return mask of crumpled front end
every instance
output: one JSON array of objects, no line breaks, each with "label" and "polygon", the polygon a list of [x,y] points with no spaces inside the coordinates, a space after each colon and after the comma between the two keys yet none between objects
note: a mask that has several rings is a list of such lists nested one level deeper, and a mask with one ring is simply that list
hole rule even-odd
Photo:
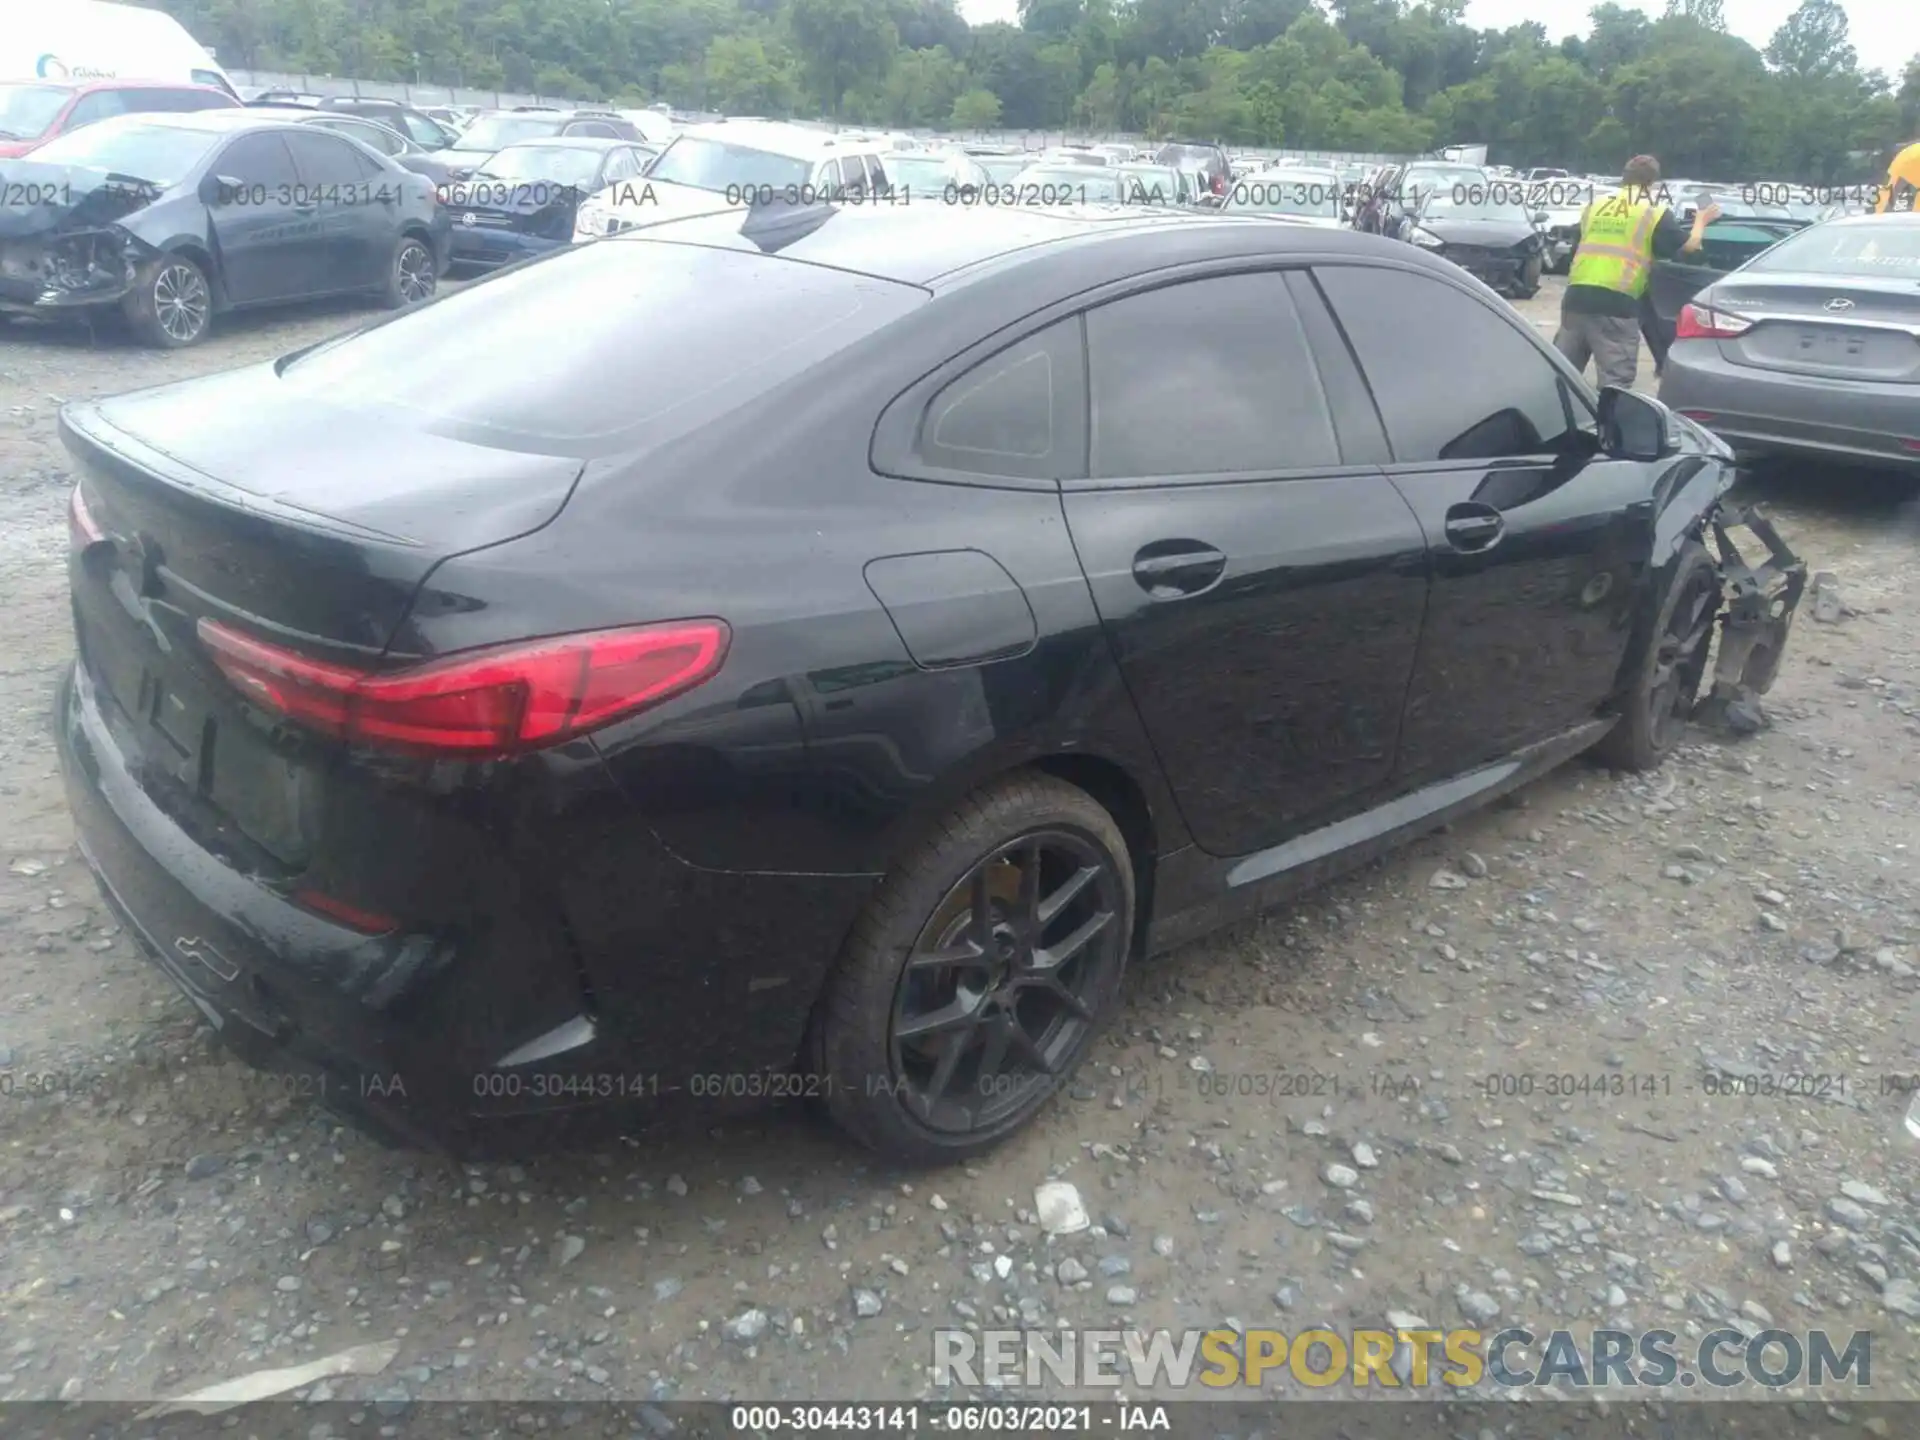
[{"label": "crumpled front end", "polygon": [[139,264],[152,250],[119,225],[101,227],[61,231],[33,237],[0,240],[0,310],[37,314],[117,303],[133,286]]},{"label": "crumpled front end", "polygon": [[[1768,724],[1758,698],[1770,690],[1778,674],[1793,619],[1809,579],[1807,565],[1789,548],[1761,507],[1721,501],[1707,518],[1723,583],[1723,604],[1711,690],[1695,707],[1694,720],[1741,734],[1753,734]],[[1738,547],[1730,532],[1741,527],[1751,532],[1767,552],[1764,559],[1752,559]]]}]

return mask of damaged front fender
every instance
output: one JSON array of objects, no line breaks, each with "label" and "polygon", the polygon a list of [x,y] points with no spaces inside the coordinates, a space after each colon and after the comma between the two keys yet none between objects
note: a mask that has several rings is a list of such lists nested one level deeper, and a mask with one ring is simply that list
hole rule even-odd
[{"label": "damaged front fender", "polygon": [[139,265],[156,252],[122,223],[153,204],[163,192],[148,182],[66,166],[19,164],[8,168],[8,203],[0,207],[0,308],[21,314],[114,303],[131,289]]},{"label": "damaged front fender", "polygon": [[[1758,698],[1770,690],[1778,674],[1793,619],[1808,581],[1807,564],[1792,552],[1760,506],[1731,504],[1723,500],[1709,513],[1705,525],[1711,535],[1722,582],[1723,603],[1711,691],[1695,705],[1694,719],[1742,734],[1753,733],[1767,724]],[[1750,559],[1729,533],[1742,527],[1756,537],[1767,553],[1765,559]]]}]

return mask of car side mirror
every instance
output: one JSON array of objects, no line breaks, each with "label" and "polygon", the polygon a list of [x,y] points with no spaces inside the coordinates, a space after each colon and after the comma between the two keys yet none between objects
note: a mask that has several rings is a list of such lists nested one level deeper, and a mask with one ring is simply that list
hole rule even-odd
[{"label": "car side mirror", "polygon": [[1678,442],[1669,410],[1659,401],[1629,389],[1609,386],[1601,390],[1598,412],[1601,449],[1612,458],[1648,462],[1663,459],[1677,452]]},{"label": "car side mirror", "polygon": [[244,195],[248,189],[243,181],[232,176],[209,173],[201,179],[198,188],[199,199],[205,204],[211,206],[222,206],[234,203],[235,197]]},{"label": "car side mirror", "polygon": [[1549,212],[1543,209],[1534,212],[1531,218],[1534,224],[1539,225],[1543,225],[1547,224],[1550,218]]}]

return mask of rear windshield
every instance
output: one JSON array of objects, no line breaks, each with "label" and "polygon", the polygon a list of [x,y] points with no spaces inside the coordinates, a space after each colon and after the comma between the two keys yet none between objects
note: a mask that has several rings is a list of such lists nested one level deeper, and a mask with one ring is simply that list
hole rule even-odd
[{"label": "rear windshield", "polygon": [[1794,272],[1839,276],[1885,276],[1903,279],[1920,279],[1920,225],[1890,219],[1857,223],[1814,226],[1786,238],[1744,267],[1749,271]]},{"label": "rear windshield", "polygon": [[475,173],[479,178],[539,182],[543,181],[558,186],[587,187],[598,174],[605,154],[602,150],[556,145],[521,144],[498,152],[485,161]]},{"label": "rear windshield", "polygon": [[681,136],[664,150],[649,171],[649,178],[722,193],[732,187],[769,187],[777,190],[805,186],[812,171],[809,161],[731,143],[698,137]]},{"label": "rear windshield", "polygon": [[924,291],[891,282],[762,255],[633,238],[572,247],[321,347],[284,365],[283,382],[315,403],[394,411],[426,431],[488,447],[583,458],[618,454],[661,443],[723,418],[830,359],[927,299]]},{"label": "rear windshield", "polygon": [[517,142],[557,135],[565,122],[559,118],[547,115],[515,115],[481,116],[459,138],[460,148],[467,150],[497,150]]}]

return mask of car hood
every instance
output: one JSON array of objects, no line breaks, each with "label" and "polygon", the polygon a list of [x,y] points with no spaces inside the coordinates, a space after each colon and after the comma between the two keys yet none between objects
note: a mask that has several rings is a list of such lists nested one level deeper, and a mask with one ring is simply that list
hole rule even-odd
[{"label": "car hood", "polygon": [[1488,247],[1511,247],[1537,234],[1530,224],[1517,221],[1433,217],[1419,220],[1419,226],[1446,243]]},{"label": "car hood", "polygon": [[115,223],[153,204],[165,191],[148,181],[89,168],[25,161],[9,163],[5,178],[8,204],[0,207],[0,239],[26,239],[68,231],[91,229]]}]

